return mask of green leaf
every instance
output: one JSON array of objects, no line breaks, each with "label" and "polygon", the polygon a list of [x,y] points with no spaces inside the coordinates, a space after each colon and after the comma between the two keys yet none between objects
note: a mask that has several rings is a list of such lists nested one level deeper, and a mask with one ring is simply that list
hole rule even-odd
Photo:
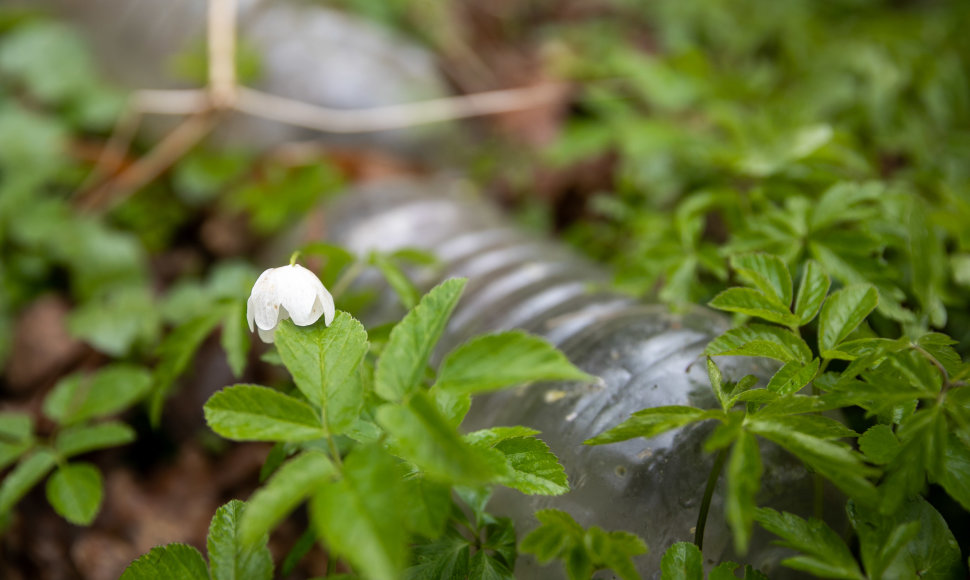
[{"label": "green leaf", "polygon": [[819,320],[819,330],[818,335],[819,349],[824,358],[826,351],[833,350],[853,332],[877,306],[879,301],[879,295],[874,286],[866,284],[859,284],[845,287],[829,296],[822,308]]},{"label": "green leaf", "polygon": [[332,434],[343,433],[351,427],[358,417],[364,399],[363,386],[360,380],[359,367],[369,348],[366,331],[358,321],[345,312],[338,312],[329,328],[318,325],[299,327],[288,321],[282,322],[276,330],[275,342],[282,360],[293,376],[297,386],[310,402],[322,408],[326,426]]},{"label": "green leaf", "polygon": [[588,579],[596,569],[611,568],[623,580],[639,580],[639,576],[630,558],[647,552],[647,546],[635,535],[620,531],[607,532],[595,526],[585,530],[568,514],[558,510],[547,509],[536,511],[535,516],[542,523],[524,538],[519,546],[520,552],[534,554],[541,564],[556,558],[562,559],[570,579]]},{"label": "green leaf", "polygon": [[223,389],[209,398],[204,407],[206,421],[212,430],[226,438],[238,440],[273,441],[306,441],[324,437],[328,434],[321,424],[320,414],[305,402],[269,388],[255,385],[240,384]]},{"label": "green leaf", "polygon": [[0,51],[0,71],[21,81],[31,93],[48,104],[61,104],[79,97],[91,87],[96,76],[89,54],[76,30],[62,24],[47,22],[37,22],[29,25],[16,28],[5,38]]},{"label": "green leaf", "polygon": [[416,564],[407,569],[405,576],[406,580],[436,580],[448,578],[466,578],[469,572],[470,562],[470,545],[468,540],[455,530],[449,529],[444,535],[435,541],[428,544],[420,544],[414,548]]},{"label": "green leaf", "polygon": [[706,362],[709,380],[713,390],[721,406],[723,411],[727,412],[730,408],[730,394],[724,391],[723,379],[721,371],[710,357],[706,357]]},{"label": "green leaf", "polygon": [[731,257],[731,265],[742,277],[765,295],[773,298],[782,305],[789,307],[792,301],[792,279],[786,264],[778,257],[770,254],[760,253],[753,254],[735,255]]},{"label": "green leaf", "polygon": [[752,531],[756,496],[760,488],[762,472],[762,463],[756,438],[747,431],[742,430],[733,447],[727,467],[727,493],[725,501],[725,515],[733,534],[735,549],[740,554],[746,554]]},{"label": "green leaf", "polygon": [[446,391],[436,388],[432,388],[429,393],[433,400],[436,407],[448,421],[451,425],[457,428],[460,425],[470,409],[471,405],[471,395],[452,391]]},{"label": "green leaf", "polygon": [[[87,342],[100,351],[113,357],[121,358],[129,354],[136,345],[149,345],[154,343],[160,329],[160,317],[154,297],[145,285],[129,282],[123,285],[112,280],[95,279],[87,282],[94,288],[102,290],[95,297],[83,303],[71,312],[68,319],[68,327],[72,335]],[[99,259],[100,255],[93,252],[104,250],[103,246],[111,244],[106,250],[120,253],[117,247],[124,247],[125,238],[113,232],[109,235],[102,233],[98,234],[99,243],[91,251],[92,257],[84,256],[73,259]],[[71,235],[87,235],[93,233],[93,227]],[[135,246],[136,251],[141,251],[141,247]]]},{"label": "green leaf", "polygon": [[852,497],[871,502],[876,498],[876,490],[867,477],[875,476],[876,472],[861,462],[860,455],[841,445],[797,430],[799,423],[788,421],[789,417],[773,417],[769,419],[751,418],[747,423],[747,429],[780,445],[827,478],[834,484]]},{"label": "green leaf", "polygon": [[805,364],[798,361],[789,361],[772,376],[766,388],[770,391],[785,395],[793,394],[799,391],[815,378],[820,366],[820,359],[814,358],[811,363]]},{"label": "green leaf", "polygon": [[754,516],[755,520],[765,529],[781,538],[780,545],[799,551],[801,555],[783,560],[782,564],[797,570],[805,571],[820,577],[866,580],[849,549],[837,534],[823,522],[813,518],[805,520],[793,514],[785,512],[780,513],[770,508],[756,508]]},{"label": "green leaf", "polygon": [[55,441],[54,447],[61,457],[65,458],[95,450],[123,445],[134,441],[136,437],[135,431],[125,423],[114,421],[105,423],[71,427],[58,432]]},{"label": "green leaf", "polygon": [[8,513],[17,502],[56,465],[57,458],[52,452],[46,449],[40,449],[22,459],[13,470],[9,472],[0,484],[0,514]]},{"label": "green leaf", "polygon": [[239,378],[245,370],[247,359],[251,344],[246,317],[246,303],[241,300],[235,300],[225,305],[225,313],[222,320],[222,329],[220,338],[221,346],[226,353],[228,362],[234,377]]},{"label": "green leaf", "polygon": [[492,451],[474,447],[464,442],[453,427],[424,393],[416,393],[406,405],[388,403],[377,410],[377,421],[392,436],[392,446],[395,452],[416,465],[430,477],[450,483],[476,483],[487,482],[499,475],[504,465],[501,456]]},{"label": "green leaf", "polygon": [[708,303],[712,308],[754,316],[786,326],[798,326],[799,319],[789,311],[788,307],[773,297],[768,296],[757,290],[746,288],[739,288],[735,287],[723,291],[716,296]]},{"label": "green leaf", "polygon": [[545,442],[532,436],[504,437],[497,441],[482,438],[476,446],[496,449],[504,455],[509,469],[507,475],[503,475],[498,481],[503,484],[530,495],[558,495],[568,492],[569,488],[565,471]]},{"label": "green leaf", "polygon": [[[735,571],[740,565],[733,562],[722,562],[712,569],[707,580],[738,580]],[[750,565],[746,565],[743,570],[744,574],[744,580],[768,580],[767,576],[754,569]]]},{"label": "green leaf", "polygon": [[400,401],[419,387],[430,355],[442,332],[463,290],[466,280],[455,278],[446,281],[432,289],[392,330],[387,344],[377,364],[375,379],[375,392],[388,401]]},{"label": "green leaf", "polygon": [[712,355],[768,356],[783,362],[796,361],[807,363],[813,359],[812,351],[805,342],[787,329],[761,324],[752,324],[747,326],[731,329],[713,341],[709,343],[705,350],[705,354]]},{"label": "green leaf", "polygon": [[799,320],[799,325],[805,326],[814,318],[819,311],[828,292],[831,283],[828,276],[817,262],[813,260],[807,260],[804,267],[803,276],[799,286],[794,311]]},{"label": "green leaf", "polygon": [[271,580],[273,576],[273,563],[272,556],[267,546],[268,537],[264,535],[259,543],[243,542],[241,524],[247,505],[238,500],[232,500],[217,510],[211,521],[207,538],[207,548],[213,580]]},{"label": "green leaf", "polygon": [[570,380],[592,382],[595,378],[579,370],[558,350],[543,339],[520,331],[511,331],[477,337],[451,351],[441,364],[435,389],[471,394],[499,389],[514,385],[536,381]]},{"label": "green leaf", "polygon": [[32,447],[34,443],[33,428],[33,418],[25,413],[11,412],[0,412],[0,471],[12,463]]},{"label": "green leaf", "polygon": [[406,519],[409,530],[426,538],[433,539],[440,537],[444,532],[448,520],[452,513],[451,486],[432,481],[422,477],[412,477],[405,480],[401,492],[407,497],[403,505],[408,513]]},{"label": "green leaf", "polygon": [[514,569],[518,554],[516,546],[517,538],[514,521],[510,518],[504,517],[494,517],[489,515],[484,526],[480,526],[483,530],[485,539],[481,546],[486,551],[493,552],[496,559],[502,563],[510,570]]},{"label": "green leaf", "polygon": [[99,510],[103,496],[102,476],[98,468],[89,463],[77,462],[66,464],[59,468],[47,481],[46,490],[47,499],[56,512],[72,523],[79,525],[88,525],[93,521]]},{"label": "green leaf", "polygon": [[543,509],[535,512],[535,516],[541,524],[524,537],[519,546],[520,552],[533,554],[540,563],[546,563],[558,557],[575,546],[576,542],[582,538],[584,530],[568,513],[553,509]]},{"label": "green leaf", "polygon": [[859,447],[862,452],[870,462],[878,465],[885,465],[891,462],[899,452],[900,448],[900,444],[891,427],[887,425],[878,424],[871,427],[860,437],[858,442]]},{"label": "green leaf", "polygon": [[149,410],[152,423],[156,426],[160,419],[164,400],[176,379],[184,373],[205,338],[211,334],[223,317],[223,313],[218,309],[213,309],[178,326],[163,339],[157,350],[159,361],[155,369]]},{"label": "green leaf", "polygon": [[502,563],[482,550],[480,550],[472,557],[468,577],[469,580],[515,580],[513,575],[509,569]]},{"label": "green leaf", "polygon": [[951,497],[958,501],[966,510],[970,511],[970,448],[956,435],[950,434],[947,441],[947,447],[941,476],[939,482]]},{"label": "green leaf", "polygon": [[725,416],[722,410],[706,410],[684,406],[663,406],[641,410],[635,413],[630,418],[619,425],[584,442],[587,445],[599,445],[623,441],[639,437],[649,438],[679,427],[696,422]]},{"label": "green leaf", "polygon": [[900,505],[899,509],[890,515],[882,515],[875,509],[868,509],[853,502],[847,505],[848,515],[859,536],[862,559],[870,576],[876,578],[927,578],[941,580],[962,577],[965,573],[961,561],[960,548],[942,516],[922,497],[916,496]]},{"label": "green leaf", "polygon": [[371,264],[377,267],[396,294],[405,308],[410,309],[414,307],[418,302],[419,294],[414,285],[403,271],[385,255],[378,252],[374,252],[369,255],[369,260]]},{"label": "green leaf", "polygon": [[240,526],[241,542],[251,546],[271,530],[318,487],[336,474],[336,469],[325,454],[315,451],[306,451],[296,456],[279,467],[266,484],[255,492],[247,503]]},{"label": "green leaf", "polygon": [[79,374],[72,375],[60,381],[44,400],[44,413],[53,420],[64,425],[75,423],[88,419],[111,415],[126,409],[144,396],[151,386],[151,376],[145,368],[122,363],[116,363],[103,368],[93,375],[84,376]]},{"label": "green leaf", "polygon": [[703,580],[704,576],[702,555],[697,546],[689,542],[678,542],[671,545],[664,554],[660,564],[661,577],[665,580]]},{"label": "green leaf", "polygon": [[311,500],[310,511],[311,521],[334,555],[345,558],[366,577],[376,580],[397,580],[402,576],[407,556],[407,526],[404,520],[405,513],[400,504],[402,496],[399,490],[399,476],[394,459],[377,446],[362,446],[350,451],[343,465],[343,479],[319,485]]},{"label": "green leaf", "polygon": [[150,552],[137,559],[129,565],[121,576],[120,580],[170,580],[174,579],[185,580],[211,580],[202,554],[192,546],[181,544],[169,544],[153,548]]}]

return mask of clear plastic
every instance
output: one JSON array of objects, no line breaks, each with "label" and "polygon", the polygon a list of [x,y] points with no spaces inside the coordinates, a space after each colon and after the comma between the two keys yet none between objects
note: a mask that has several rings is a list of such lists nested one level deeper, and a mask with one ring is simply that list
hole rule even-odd
[{"label": "clear plastic", "polygon": [[[328,213],[330,239],[359,252],[417,247],[437,254],[444,268],[422,281],[427,285],[454,275],[469,278],[466,290],[448,326],[435,360],[460,342],[481,333],[518,327],[543,336],[564,351],[576,365],[602,379],[595,385],[559,383],[535,384],[476,398],[463,426],[469,430],[500,425],[525,425],[537,429],[566,468],[572,491],[559,497],[527,496],[512,490],[499,491],[489,508],[515,519],[520,536],[538,524],[531,515],[536,509],[555,508],[569,512],[583,525],[631,531],[645,539],[651,552],[637,559],[643,577],[659,577],[660,558],[671,543],[692,540],[702,496],[715,457],[702,449],[712,424],[685,428],[656,437],[600,446],[585,446],[582,441],[618,424],[640,409],[663,405],[715,406],[701,353],[708,342],[729,327],[724,317],[701,306],[676,314],[663,305],[642,303],[607,290],[608,273],[557,244],[521,232],[475,195],[463,181],[442,178],[435,181],[379,183],[353,192]],[[813,507],[813,480],[800,463],[772,444],[762,444],[764,472],[758,503],[809,517]],[[756,530],[749,553],[742,558],[733,553],[731,537],[723,517],[723,477],[714,497],[705,536],[704,553],[709,564],[727,560],[750,563],[775,578],[798,576],[778,563],[788,552],[771,544],[767,533]],[[772,368],[759,359],[719,359],[725,376],[736,379],[746,374],[768,376]],[[518,578],[562,578],[561,566],[541,567],[530,558],[521,558],[515,571]],[[827,507],[835,521],[840,520],[838,503],[831,495]],[[373,312],[374,321],[387,321],[393,313]]]}]

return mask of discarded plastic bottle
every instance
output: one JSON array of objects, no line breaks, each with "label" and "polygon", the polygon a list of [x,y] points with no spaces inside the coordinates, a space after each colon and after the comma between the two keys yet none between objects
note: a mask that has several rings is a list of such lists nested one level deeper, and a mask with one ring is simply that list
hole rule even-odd
[{"label": "discarded plastic bottle", "polygon": [[[572,491],[559,497],[531,496],[504,489],[492,499],[491,511],[514,518],[520,536],[537,525],[532,515],[537,509],[556,508],[570,512],[582,525],[635,532],[648,543],[649,554],[635,559],[644,578],[659,577],[660,558],[671,543],[692,540],[702,496],[715,457],[702,450],[712,425],[689,426],[648,440],[642,438],[603,446],[583,446],[583,441],[616,425],[643,408],[665,405],[716,406],[701,355],[707,343],[729,327],[724,317],[700,306],[678,315],[662,305],[644,304],[606,289],[608,277],[605,271],[554,243],[537,239],[511,226],[497,212],[471,194],[461,181],[442,178],[435,181],[382,182],[353,191],[327,213],[330,240],[360,252],[414,247],[434,252],[443,264],[439,277],[467,276],[466,290],[445,332],[438,355],[479,333],[519,328],[541,335],[560,348],[580,368],[603,379],[598,385],[536,384],[476,398],[463,426],[470,430],[500,425],[524,425],[537,429],[566,469]],[[773,444],[762,444],[764,471],[758,504],[807,516],[812,512],[813,480],[801,464]],[[771,544],[769,534],[756,528],[747,556],[737,557],[723,517],[723,477],[716,490],[705,534],[704,553],[708,564],[729,560],[749,563],[774,578],[797,576],[778,562],[792,553]],[[770,368],[758,359],[722,358],[718,361],[726,377],[737,379],[746,374],[768,376]],[[552,578],[561,573],[561,566],[540,567],[532,558],[520,557],[516,567],[516,578]],[[840,520],[838,501],[827,504],[835,521]]]}]

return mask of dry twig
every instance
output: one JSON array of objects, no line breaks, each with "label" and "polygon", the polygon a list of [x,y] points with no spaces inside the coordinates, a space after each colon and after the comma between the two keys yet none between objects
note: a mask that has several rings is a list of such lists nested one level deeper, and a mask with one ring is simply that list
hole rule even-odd
[{"label": "dry twig", "polygon": [[[95,167],[78,193],[77,205],[91,209],[103,208],[128,196],[167,169],[211,131],[225,112],[235,111],[291,125],[332,133],[356,133],[375,132],[437,122],[530,109],[560,99],[564,87],[559,84],[545,84],[532,87],[493,91],[369,109],[331,109],[285,98],[240,86],[235,74],[237,0],[209,0],[208,25],[209,75],[205,89],[189,90],[140,90],[133,93]],[[142,158],[118,173],[142,118],[145,114],[168,115],[191,115]]]}]

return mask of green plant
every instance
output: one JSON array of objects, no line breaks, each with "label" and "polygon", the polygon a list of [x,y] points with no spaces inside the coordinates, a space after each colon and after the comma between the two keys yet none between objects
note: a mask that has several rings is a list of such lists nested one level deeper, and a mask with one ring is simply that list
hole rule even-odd
[{"label": "green plant", "polygon": [[[266,471],[273,474],[248,502],[240,524],[240,536],[246,544],[262,537],[307,498],[312,530],[334,557],[343,558],[368,578],[399,578],[412,560],[410,545],[417,541],[412,577],[426,577],[429,570],[455,566],[490,577],[511,577],[515,551],[510,522],[484,515],[489,486],[500,484],[531,494],[559,494],[569,490],[563,469],[534,430],[518,427],[499,427],[460,435],[457,429],[469,408],[471,395],[536,380],[591,380],[545,341],[516,331],[478,337],[448,353],[435,376],[428,373],[427,362],[465,283],[455,278],[432,289],[391,331],[385,344],[375,350],[361,324],[344,312],[338,312],[332,324],[299,327],[286,320],[279,322],[273,337],[280,359],[294,378],[295,390],[286,392],[263,386],[239,384],[216,393],[205,405],[206,420],[216,433],[234,440],[276,441],[278,451],[271,453]],[[453,489],[474,512],[472,521],[454,507]]]},{"label": "green plant", "polygon": [[135,439],[135,431],[123,422],[106,419],[126,409],[144,397],[151,385],[151,376],[145,368],[125,364],[105,366],[96,373],[88,375],[77,374],[62,379],[44,400],[43,412],[55,425],[54,431],[44,438],[36,435],[33,417],[25,413],[13,412],[0,412],[0,469],[17,462],[15,466],[0,484],[0,514],[6,517],[17,502],[34,486],[54,470],[46,485],[47,499],[56,512],[72,523],[86,525],[91,523],[99,511],[103,496],[102,473],[91,463],[69,460],[88,452],[129,443]]},{"label": "green plant", "polygon": [[[755,376],[747,376],[735,383],[726,383],[712,357],[707,359],[710,381],[721,408],[667,407],[644,409],[625,422],[587,441],[595,445],[654,435],[698,421],[719,420],[704,448],[718,453],[699,516],[695,544],[702,547],[704,523],[714,484],[726,465],[727,492],[725,512],[738,552],[745,553],[755,520],[793,546],[831,564],[831,569],[805,558],[786,559],[785,564],[834,578],[862,577],[853,558],[835,534],[816,521],[808,524],[795,516],[781,516],[755,505],[763,467],[756,438],[767,438],[800,459],[809,469],[833,483],[851,499],[849,514],[863,543],[864,564],[872,578],[908,567],[942,569],[944,577],[961,568],[959,550],[942,517],[920,497],[928,482],[939,485],[967,510],[970,502],[963,476],[970,467],[970,426],[968,405],[970,368],[952,348],[953,341],[941,333],[925,332],[898,339],[874,337],[863,323],[877,307],[879,293],[873,285],[849,285],[829,294],[830,279],[815,261],[807,261],[796,293],[786,264],[770,254],[747,254],[733,257],[731,266],[746,286],[729,288],[712,299],[710,306],[770,322],[749,324],[729,330],[706,347],[709,357],[734,355],[770,358],[782,364],[763,387]],[[842,441],[860,434],[821,412],[857,406],[865,411],[867,427],[856,448]],[[801,336],[802,329],[812,324],[817,340],[814,350]],[[909,518],[929,518],[934,524],[908,526]],[[893,536],[893,550],[878,552],[888,536]],[[821,493],[817,494],[816,514],[821,513]],[[904,544],[906,562],[897,560]],[[901,512],[902,505],[919,506]]]}]

